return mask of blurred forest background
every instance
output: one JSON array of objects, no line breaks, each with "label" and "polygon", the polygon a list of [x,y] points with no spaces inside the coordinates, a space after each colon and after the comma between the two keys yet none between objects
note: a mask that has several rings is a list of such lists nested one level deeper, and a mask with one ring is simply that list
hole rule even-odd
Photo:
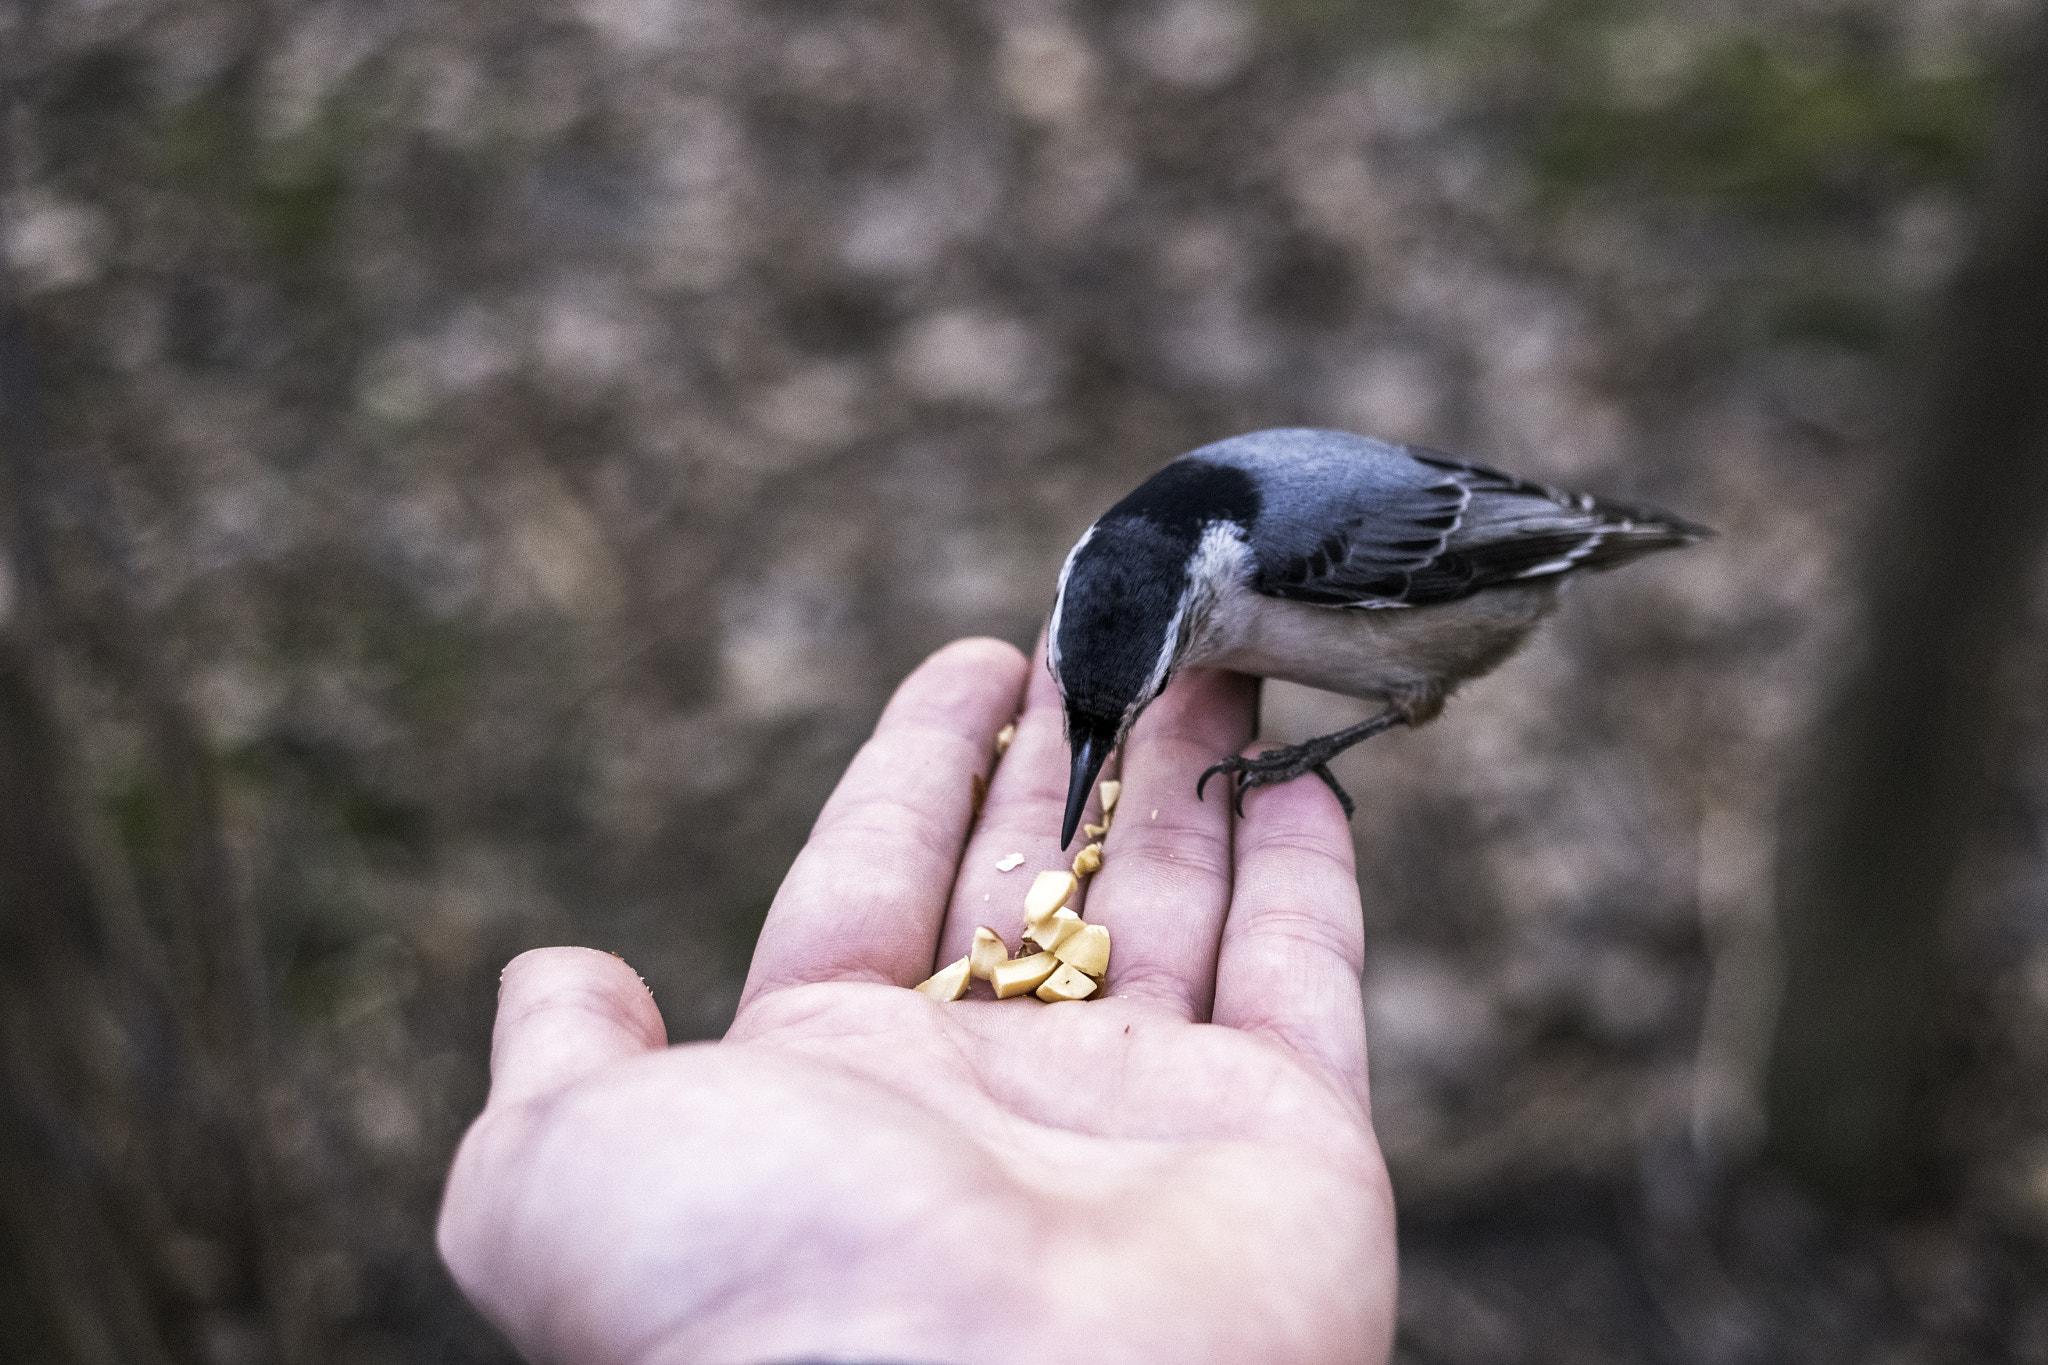
[{"label": "blurred forest background", "polygon": [[[0,626],[0,1356],[34,1363],[503,1361],[434,1260],[430,1223],[452,1146],[482,1101],[496,971],[524,947],[569,941],[618,950],[646,975],[678,1040],[719,1036],[769,896],[892,684],[932,647],[969,632],[1031,643],[1066,546],[1110,502],[1173,453],[1257,426],[1311,423],[1430,443],[1557,483],[1661,504],[1720,529],[1717,542],[1581,585],[1536,646],[1455,700],[1441,724],[1347,754],[1368,920],[1375,1105],[1404,1217],[1401,1362],[2048,1361],[2048,606],[2040,553],[2048,303],[2048,65],[2021,0],[982,0],[770,0],[0,0],[0,456],[8,509]],[[1271,687],[1269,731],[1296,738],[1356,717],[1353,703]]]}]

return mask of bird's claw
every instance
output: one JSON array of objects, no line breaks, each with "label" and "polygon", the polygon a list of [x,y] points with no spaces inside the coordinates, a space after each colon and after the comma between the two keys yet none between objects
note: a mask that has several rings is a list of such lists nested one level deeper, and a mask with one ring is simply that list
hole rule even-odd
[{"label": "bird's claw", "polygon": [[1330,789],[1337,799],[1347,821],[1355,817],[1355,805],[1352,799],[1335,778],[1326,763],[1317,763],[1312,770]]},{"label": "bird's claw", "polygon": [[[1242,770],[1237,765],[1243,764],[1245,760],[1233,757],[1220,762],[1205,770],[1197,781],[1197,795],[1198,801],[1205,799],[1204,790],[1209,779],[1220,772],[1235,775]],[[1242,788],[1234,788],[1233,807],[1237,814],[1242,815]]]},{"label": "bird's claw", "polygon": [[1328,786],[1339,801],[1348,821],[1355,813],[1355,805],[1328,768],[1327,761],[1335,754],[1322,752],[1323,746],[1312,743],[1267,751],[1254,758],[1231,756],[1208,768],[1197,781],[1197,798],[1201,801],[1207,781],[1218,773],[1229,774],[1237,779],[1233,794],[1233,810],[1242,817],[1244,796],[1250,789],[1284,782],[1313,772]]}]

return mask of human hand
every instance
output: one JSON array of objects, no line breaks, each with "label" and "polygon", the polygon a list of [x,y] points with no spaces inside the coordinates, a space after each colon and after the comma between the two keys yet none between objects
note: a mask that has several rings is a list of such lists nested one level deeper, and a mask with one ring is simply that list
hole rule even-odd
[{"label": "human hand", "polygon": [[[1394,1215],[1370,1120],[1361,993],[1362,928],[1348,828],[1328,788],[1305,781],[1255,791],[1235,822],[1227,800],[1196,801],[1195,775],[1250,738],[1252,683],[1192,669],[1145,713],[1126,747],[1120,813],[1082,907],[1115,943],[1106,990],[1086,1003],[969,999],[947,1004],[903,988],[965,953],[977,923],[1016,939],[1032,871],[1066,864],[1056,845],[1068,773],[1059,704],[1043,667],[1031,668],[1025,708],[977,823],[969,790],[1026,686],[1027,661],[1012,647],[983,639],[948,646],[906,679],[824,810],[765,921],[735,1023],[722,1042],[669,1047],[656,1005],[628,966],[608,954],[564,947],[523,954],[503,975],[488,1104],[460,1147],[441,1214],[441,1252],[468,1296],[534,1361],[744,1365],[805,1360],[1373,1362],[1388,1355],[1395,1288]],[[1027,854],[1016,873],[994,870],[1009,851]]]}]

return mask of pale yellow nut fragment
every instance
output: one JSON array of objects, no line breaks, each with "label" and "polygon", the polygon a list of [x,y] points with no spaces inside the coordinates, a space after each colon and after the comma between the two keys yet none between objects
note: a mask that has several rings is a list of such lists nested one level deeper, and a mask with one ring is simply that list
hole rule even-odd
[{"label": "pale yellow nut fragment", "polygon": [[989,979],[998,999],[1006,999],[1034,990],[1056,971],[1060,964],[1050,952],[1041,952],[1030,956],[1008,960],[996,966],[992,971]]},{"label": "pale yellow nut fragment", "polygon": [[1003,938],[989,927],[981,926],[975,930],[968,959],[971,977],[988,980],[994,967],[1008,960],[1008,950]]},{"label": "pale yellow nut fragment", "polygon": [[997,734],[995,740],[995,752],[998,757],[1002,756],[1012,744],[1016,733],[1016,726],[1013,722],[1002,727]]},{"label": "pale yellow nut fragment", "polygon": [[995,866],[999,872],[1008,872],[1021,865],[1026,860],[1022,852],[1014,852],[998,860]]},{"label": "pale yellow nut fragment", "polygon": [[1102,781],[1099,788],[1102,808],[1106,818],[1114,811],[1121,794],[1121,783],[1117,780]]},{"label": "pale yellow nut fragment", "polygon": [[941,1001],[957,1001],[966,993],[970,977],[970,957],[964,957],[944,968],[913,989]]},{"label": "pale yellow nut fragment", "polygon": [[1104,977],[1109,964],[1111,948],[1110,932],[1107,927],[1099,925],[1083,925],[1079,930],[1061,940],[1052,951],[1062,963],[1095,978]]},{"label": "pale yellow nut fragment", "polygon": [[1034,943],[1043,950],[1052,951],[1083,926],[1080,917],[1070,909],[1062,908],[1035,925],[1027,928],[1024,936],[1027,941]]},{"label": "pale yellow nut fragment", "polygon": [[1098,842],[1091,842],[1076,854],[1072,868],[1076,878],[1090,876],[1101,868],[1103,860],[1103,845]]},{"label": "pale yellow nut fragment", "polygon": [[1067,904],[1078,884],[1078,880],[1070,870],[1039,872],[1025,898],[1025,919],[1027,924],[1036,924]]},{"label": "pale yellow nut fragment", "polygon": [[1049,1003],[1083,1000],[1094,993],[1098,986],[1097,982],[1068,964],[1062,964],[1036,990],[1037,997]]},{"label": "pale yellow nut fragment", "polygon": [[1105,824],[1083,824],[1083,831],[1092,839],[1099,839],[1108,832],[1109,826]]}]

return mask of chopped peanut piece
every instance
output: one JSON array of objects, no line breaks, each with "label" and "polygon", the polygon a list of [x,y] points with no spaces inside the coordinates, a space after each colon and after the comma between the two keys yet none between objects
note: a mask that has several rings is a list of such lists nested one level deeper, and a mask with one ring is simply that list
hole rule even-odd
[{"label": "chopped peanut piece", "polygon": [[1091,842],[1076,854],[1072,869],[1077,878],[1089,876],[1100,870],[1103,862],[1103,845],[1099,842]]},{"label": "chopped peanut piece", "polygon": [[1042,871],[1037,876],[1025,899],[1025,919],[1028,924],[1036,924],[1067,904],[1078,884],[1078,879],[1069,871]]},{"label": "chopped peanut piece", "polygon": [[997,734],[995,738],[995,752],[998,757],[1002,756],[1012,744],[1016,733],[1016,723],[1007,723]]},{"label": "chopped peanut piece", "polygon": [[1062,942],[1083,927],[1080,917],[1070,909],[1063,908],[1025,931],[1026,940],[1035,943],[1043,950],[1052,951]]},{"label": "chopped peanut piece", "polygon": [[1026,860],[1022,852],[1013,852],[999,860],[995,865],[998,871],[1007,872],[1021,865]]},{"label": "chopped peanut piece", "polygon": [[1116,780],[1109,780],[1101,783],[1099,789],[1103,811],[1107,818],[1114,810],[1121,795],[1121,782]]},{"label": "chopped peanut piece", "polygon": [[971,977],[987,980],[995,966],[1008,960],[1008,949],[1002,937],[985,925],[975,929],[969,959]]},{"label": "chopped peanut piece", "polygon": [[937,972],[914,989],[939,1001],[958,1001],[966,992],[970,978],[970,958],[964,957]]},{"label": "chopped peanut piece", "polygon": [[1105,824],[1083,824],[1083,831],[1092,839],[1098,840],[1108,832],[1109,826]]},{"label": "chopped peanut piece", "polygon": [[1052,951],[1061,962],[1092,977],[1099,978],[1105,975],[1110,958],[1111,945],[1110,932],[1104,925],[1083,925],[1080,929],[1062,939]]},{"label": "chopped peanut piece", "polygon": [[1049,1003],[1084,1000],[1096,991],[1099,983],[1067,964],[1062,965],[1035,990],[1038,998]]},{"label": "chopped peanut piece", "polygon": [[1041,952],[1030,956],[1008,960],[994,967],[989,978],[998,999],[1005,999],[1034,990],[1054,973],[1059,964],[1050,952]]}]

